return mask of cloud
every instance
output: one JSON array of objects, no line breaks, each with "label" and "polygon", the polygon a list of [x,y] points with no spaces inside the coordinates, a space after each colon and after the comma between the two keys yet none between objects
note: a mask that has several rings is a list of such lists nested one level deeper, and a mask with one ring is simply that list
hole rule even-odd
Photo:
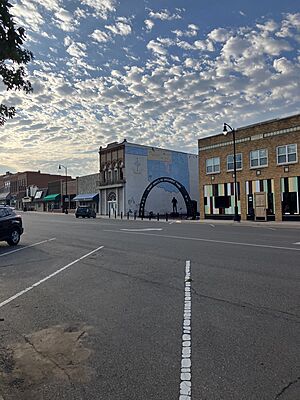
[{"label": "cloud", "polygon": [[109,30],[115,35],[119,35],[124,36],[128,35],[132,32],[132,28],[131,27],[128,23],[122,22],[118,21],[120,22],[117,22],[113,25],[105,25],[105,28]]},{"label": "cloud", "polygon": [[66,50],[72,57],[79,58],[86,57],[86,52],[87,46],[83,43],[78,42],[74,42],[72,41],[70,45],[69,44]]},{"label": "cloud", "polygon": [[106,20],[110,14],[116,11],[116,0],[82,0],[81,3],[87,5],[94,10],[96,15],[101,18]]},{"label": "cloud", "polygon": [[172,14],[169,10],[165,9],[162,9],[162,10],[155,12],[151,10],[149,13],[149,17],[153,19],[168,20],[170,21],[171,20],[181,19],[183,17],[178,13],[176,13]]},{"label": "cloud", "polygon": [[155,25],[153,21],[149,19],[148,19],[144,20],[144,21],[147,31],[151,31],[154,26]]},{"label": "cloud", "polygon": [[54,14],[56,18],[57,26],[64,31],[71,32],[75,30],[75,25],[77,25],[74,20],[73,17],[73,15],[68,11],[62,8],[59,11]]},{"label": "cloud", "polygon": [[89,36],[91,37],[97,42],[101,43],[102,42],[107,42],[112,39],[111,38],[110,35],[103,31],[97,29]]},{"label": "cloud", "polygon": [[147,49],[152,51],[155,54],[162,55],[166,55],[167,53],[167,51],[162,44],[155,41],[156,40],[151,40],[147,45]]},{"label": "cloud", "polygon": [[199,28],[194,24],[189,24],[188,27],[188,29],[184,31],[180,30],[176,30],[172,31],[177,37],[190,37],[197,36]]}]

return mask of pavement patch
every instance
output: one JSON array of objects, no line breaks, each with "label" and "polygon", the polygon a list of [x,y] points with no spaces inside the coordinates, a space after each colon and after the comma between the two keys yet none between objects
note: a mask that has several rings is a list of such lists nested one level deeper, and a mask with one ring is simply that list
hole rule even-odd
[{"label": "pavement patch", "polygon": [[23,336],[21,341],[16,343],[11,344],[5,348],[0,348],[0,392],[5,399],[38,399],[37,394],[43,386],[53,382],[60,382],[61,385],[77,383],[85,383],[90,381],[94,375],[94,371],[87,363],[92,351],[84,346],[83,340],[88,334],[91,328],[84,325],[59,325],[44,329]]}]

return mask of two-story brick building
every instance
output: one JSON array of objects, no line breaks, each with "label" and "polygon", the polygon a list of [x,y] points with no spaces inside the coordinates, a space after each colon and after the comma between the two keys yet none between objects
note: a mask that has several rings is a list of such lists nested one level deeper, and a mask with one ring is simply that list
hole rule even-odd
[{"label": "two-story brick building", "polygon": [[[43,188],[47,187],[49,182],[52,182],[57,180],[61,181],[65,179],[64,176],[52,174],[42,173],[39,171],[25,171],[23,172],[12,173],[8,172],[0,177],[0,202],[4,204],[5,203],[15,207],[19,209],[23,208],[23,199],[28,197],[28,188],[30,187]],[[68,179],[72,179],[69,176]]]},{"label": "two-story brick building", "polygon": [[[261,210],[265,210],[266,219],[279,221],[300,219],[300,168],[299,159],[300,137],[300,113],[289,117],[263,122],[236,129],[235,133],[236,139],[236,154],[238,207],[242,220],[251,219],[264,215]],[[220,134],[198,140],[199,162],[200,208],[200,218],[233,218],[234,212],[234,176],[233,137],[231,132],[225,136]]]},{"label": "two-story brick building", "polygon": [[[198,187],[198,155],[192,154],[136,144],[130,143],[125,140],[120,143],[115,142],[99,149],[99,186],[98,184],[100,207],[99,214],[109,215],[130,213],[134,214],[140,212],[141,200],[145,189],[159,178],[164,177],[169,178],[174,180],[184,187],[191,200],[197,200],[199,196]],[[188,211],[182,194],[180,194],[178,188],[171,183],[163,182],[159,182],[148,196],[144,206],[145,216],[152,212],[161,214],[172,211],[172,198],[176,197],[178,212],[184,214]]]}]

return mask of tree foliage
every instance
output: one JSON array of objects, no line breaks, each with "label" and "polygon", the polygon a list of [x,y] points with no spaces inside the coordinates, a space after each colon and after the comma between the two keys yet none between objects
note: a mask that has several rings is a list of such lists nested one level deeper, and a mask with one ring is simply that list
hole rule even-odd
[{"label": "tree foliage", "polygon": [[[26,78],[26,71],[24,67],[27,63],[33,59],[33,53],[22,47],[26,38],[25,33],[25,29],[21,27],[16,28],[12,15],[10,13],[10,8],[13,6],[6,0],[0,0],[0,75],[7,90],[23,90],[27,93],[32,91],[31,83]],[[0,125],[3,125],[8,118],[12,118],[15,114],[15,108],[0,104]]]}]

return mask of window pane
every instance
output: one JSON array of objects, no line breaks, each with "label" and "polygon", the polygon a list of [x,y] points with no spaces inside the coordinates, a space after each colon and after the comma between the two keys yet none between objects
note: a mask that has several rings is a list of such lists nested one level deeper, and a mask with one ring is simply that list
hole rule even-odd
[{"label": "window pane", "polygon": [[258,166],[258,159],[252,159],[251,162],[251,166],[254,167]]},{"label": "window pane", "polygon": [[228,163],[227,166],[227,170],[229,170],[229,171],[234,169],[234,163],[232,162],[233,163]]},{"label": "window pane", "polygon": [[242,154],[240,153],[238,154],[236,154],[236,160],[237,162],[241,162],[242,156]]},{"label": "window pane", "polygon": [[219,165],[215,165],[214,168],[214,172],[220,172],[220,166]]},{"label": "window pane", "polygon": [[296,145],[294,144],[290,145],[287,146],[288,153],[296,153]]},{"label": "window pane", "polygon": [[234,156],[232,155],[228,155],[227,158],[227,163],[233,163],[234,161]]},{"label": "window pane", "polygon": [[264,157],[260,159],[260,164],[261,166],[266,165],[267,165],[267,157]]},{"label": "window pane", "polygon": [[209,173],[213,172],[212,166],[207,166],[206,170],[208,174]]},{"label": "window pane", "polygon": [[214,165],[213,164],[213,159],[207,159],[206,162],[207,167],[210,166]]},{"label": "window pane", "polygon": [[237,169],[242,169],[242,162],[241,161],[237,161],[236,164]]},{"label": "window pane", "polygon": [[277,152],[278,150],[278,155],[282,155],[286,154],[286,146],[280,146],[282,147],[278,147]]},{"label": "window pane", "polygon": [[250,154],[250,158],[251,160],[258,159],[258,151],[251,151]]},{"label": "window pane", "polygon": [[288,161],[291,162],[295,162],[296,160],[296,153],[292,153],[294,154],[289,154],[288,157]]},{"label": "window pane", "polygon": [[259,153],[260,157],[266,157],[267,155],[267,150],[266,149],[263,149],[259,150]]},{"label": "window pane", "polygon": [[285,155],[281,155],[279,156],[278,157],[278,163],[285,163],[286,161],[286,156]]}]

